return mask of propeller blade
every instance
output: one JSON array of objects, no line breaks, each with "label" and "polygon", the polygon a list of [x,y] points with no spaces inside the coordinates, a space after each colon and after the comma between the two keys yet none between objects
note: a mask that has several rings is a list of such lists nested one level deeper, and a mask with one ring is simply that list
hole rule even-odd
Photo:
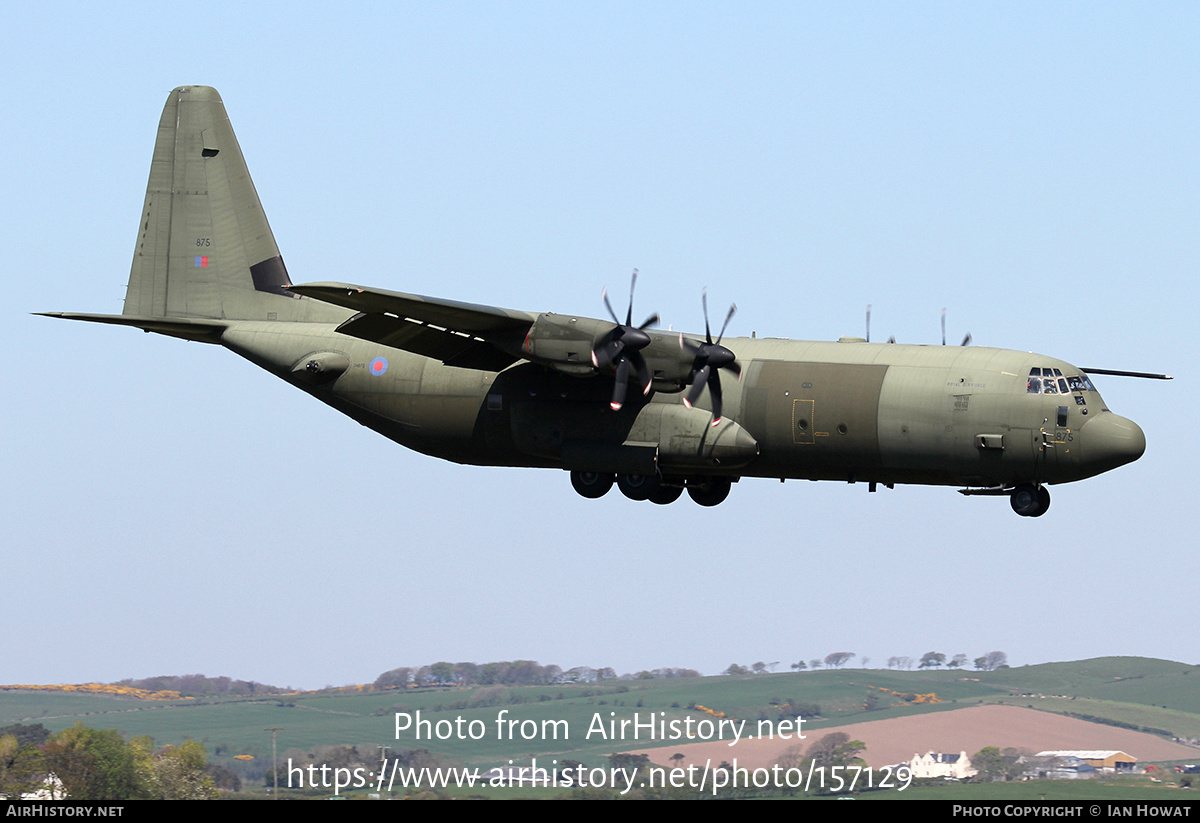
[{"label": "propeller blade", "polygon": [[707,289],[705,288],[702,292],[702,306],[705,319],[706,337],[707,344],[712,344],[712,340],[707,311]]},{"label": "propeller blade", "polygon": [[941,313],[942,344],[943,346],[946,345],[946,315],[947,311],[944,307]]},{"label": "propeller blade", "polygon": [[708,377],[707,383],[712,400],[712,411],[714,419],[713,423],[714,427],[721,419],[723,397],[719,371],[714,370]]},{"label": "propeller blade", "polygon": [[599,349],[593,350],[592,355],[593,365],[599,368],[605,368],[615,361],[619,356],[625,347],[624,341],[617,339],[611,339]]},{"label": "propeller blade", "polygon": [[612,317],[614,322],[619,326],[620,322],[614,311],[608,298],[606,287],[602,291],[602,297],[611,317]]},{"label": "propeller blade", "polygon": [[961,344],[960,345],[964,347],[969,345],[972,340],[972,335],[968,332],[965,336]]},{"label": "propeller blade", "polygon": [[632,308],[634,291],[638,274],[638,270],[635,268],[632,273],[631,280],[629,306],[625,323],[626,327],[632,325]]},{"label": "propeller blade", "polygon": [[644,358],[639,351],[634,350],[630,354],[628,359],[636,370],[637,375],[643,391],[643,395],[648,395],[652,385],[652,376]]},{"label": "propeller blade", "polygon": [[728,312],[717,340],[718,345],[724,334],[730,320],[735,314],[737,309],[736,304],[732,304]]},{"label": "propeller blade", "polygon": [[696,345],[685,339],[681,332],[679,336],[680,347],[686,349],[696,355],[698,355],[703,350],[701,346]]},{"label": "propeller blade", "polygon": [[869,303],[866,310],[866,341],[870,343],[870,329],[871,311],[872,307]]},{"label": "propeller blade", "polygon": [[707,382],[710,371],[709,365],[704,365],[695,375],[693,379],[693,384],[684,401],[687,407],[691,408],[700,397]]},{"label": "propeller blade", "polygon": [[622,358],[617,367],[616,376],[612,400],[609,407],[614,411],[619,411],[624,403],[627,388],[629,373],[629,358]]}]

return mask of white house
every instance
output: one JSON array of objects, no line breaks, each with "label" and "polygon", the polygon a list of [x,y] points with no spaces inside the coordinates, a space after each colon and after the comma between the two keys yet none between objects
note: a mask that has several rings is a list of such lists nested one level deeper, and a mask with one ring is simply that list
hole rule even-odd
[{"label": "white house", "polygon": [[946,778],[963,779],[976,775],[978,771],[972,767],[968,755],[964,751],[956,754],[927,752],[924,756],[916,753],[908,765],[914,778]]}]

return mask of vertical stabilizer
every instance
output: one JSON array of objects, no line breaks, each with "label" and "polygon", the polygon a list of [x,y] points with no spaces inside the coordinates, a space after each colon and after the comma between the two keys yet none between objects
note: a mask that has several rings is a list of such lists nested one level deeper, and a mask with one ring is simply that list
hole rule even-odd
[{"label": "vertical stabilizer", "polygon": [[282,288],[291,283],[219,94],[208,86],[182,86],[170,92],[159,126],[123,313],[129,315],[225,319],[302,320],[310,302],[289,294]]}]

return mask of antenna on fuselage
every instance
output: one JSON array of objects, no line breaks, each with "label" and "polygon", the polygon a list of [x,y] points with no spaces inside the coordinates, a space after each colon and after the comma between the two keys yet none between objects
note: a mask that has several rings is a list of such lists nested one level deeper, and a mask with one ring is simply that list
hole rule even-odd
[{"label": "antenna on fuselage", "polygon": [[[946,344],[946,323],[947,309],[943,307],[941,314],[941,323],[942,339],[941,343],[944,347]],[[972,340],[972,336],[969,331],[964,337],[960,345],[961,346],[968,346]]]},{"label": "antenna on fuselage", "polygon": [[[868,304],[866,311],[866,342],[870,343],[870,328],[872,305]],[[888,338],[887,343],[893,344],[897,341],[894,335],[893,335]]]}]

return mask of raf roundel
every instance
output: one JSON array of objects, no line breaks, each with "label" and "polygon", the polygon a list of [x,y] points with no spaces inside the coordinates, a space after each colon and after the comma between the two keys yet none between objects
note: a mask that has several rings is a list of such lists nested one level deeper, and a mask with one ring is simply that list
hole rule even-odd
[{"label": "raf roundel", "polygon": [[372,376],[381,376],[388,370],[388,360],[384,357],[376,357],[368,364],[369,372]]}]

